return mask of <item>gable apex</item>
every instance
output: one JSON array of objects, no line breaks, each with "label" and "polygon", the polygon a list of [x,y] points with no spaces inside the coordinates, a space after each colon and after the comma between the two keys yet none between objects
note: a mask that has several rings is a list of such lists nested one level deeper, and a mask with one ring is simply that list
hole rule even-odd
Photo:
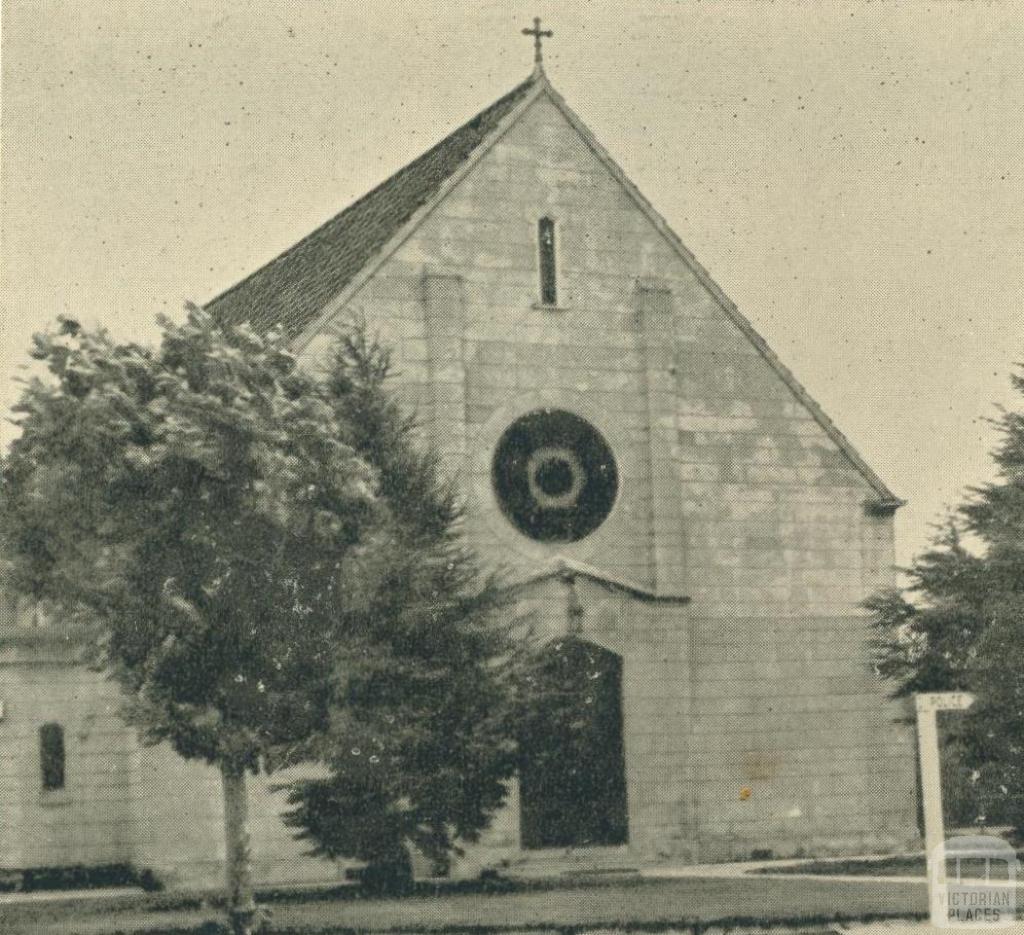
[{"label": "gable apex", "polygon": [[299,351],[318,335],[374,273],[408,239],[446,196],[517,122],[540,96],[546,96],[728,317],[878,496],[864,503],[870,512],[889,513],[905,504],[873,470],[700,263],[551,84],[542,68],[536,68],[528,78],[458,129],[266,265],[209,302],[206,308],[232,322],[247,321],[259,328],[280,327],[292,336]]}]

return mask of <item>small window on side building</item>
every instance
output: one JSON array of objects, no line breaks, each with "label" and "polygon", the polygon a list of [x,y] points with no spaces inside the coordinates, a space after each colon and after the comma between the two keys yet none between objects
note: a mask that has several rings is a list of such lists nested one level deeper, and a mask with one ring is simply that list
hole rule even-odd
[{"label": "small window on side building", "polygon": [[50,722],[43,725],[39,730],[40,757],[42,786],[43,790],[47,791],[63,789],[65,785],[65,752],[64,729],[60,724]]},{"label": "small window on side building", "polygon": [[545,217],[538,221],[538,242],[541,304],[553,306],[558,305],[558,293],[556,255],[556,225],[553,219]]}]

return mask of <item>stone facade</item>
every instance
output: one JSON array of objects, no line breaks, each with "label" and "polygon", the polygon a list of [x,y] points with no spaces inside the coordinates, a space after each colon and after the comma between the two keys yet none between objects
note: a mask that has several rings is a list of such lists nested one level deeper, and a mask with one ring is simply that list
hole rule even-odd
[{"label": "stone facade", "polygon": [[[760,851],[781,855],[878,851],[916,840],[913,737],[869,665],[867,620],[858,602],[892,580],[894,499],[615,166],[543,77],[453,178],[295,340],[310,366],[329,353],[337,327],[358,310],[394,345],[403,398],[414,409],[468,498],[467,535],[483,557],[529,582],[520,601],[553,639],[575,633],[621,657],[629,844],[583,854],[586,861],[639,862],[739,859]],[[130,860],[174,872],[177,855],[211,863],[221,856],[219,789],[214,777],[161,751],[141,752],[115,718],[113,688],[45,650],[9,645],[0,661],[8,717],[0,723],[0,802],[13,805],[16,846],[2,849],[6,865]],[[538,542],[517,531],[500,509],[492,482],[492,457],[501,434],[519,417],[545,408],[575,413],[597,428],[614,453],[620,488],[611,515],[590,535],[574,542]],[[280,801],[257,790],[255,847],[264,879],[335,877],[339,869],[305,859],[274,815]],[[550,855],[521,849],[517,789],[463,870],[499,862],[539,867]],[[64,802],[39,793],[34,735],[50,717],[69,725],[69,783]],[[537,225],[542,216],[557,222],[559,305],[539,304]]]},{"label": "stone facade", "polygon": [[[632,854],[648,858],[721,859],[767,849],[777,853],[873,850],[915,837],[913,735],[892,722],[899,715],[870,667],[861,599],[892,580],[893,520],[876,487],[726,305],[569,119],[556,95],[541,95],[347,304],[380,326],[397,347],[407,400],[432,419],[433,434],[471,499],[471,539],[485,555],[530,575],[558,554],[666,595],[686,595],[690,605],[634,604],[610,610],[605,600],[583,617],[585,635],[624,656]],[[497,509],[489,465],[498,436],[517,416],[546,406],[576,412],[597,426],[615,450],[623,486],[615,510],[601,528],[579,543],[539,544],[518,534]],[[559,221],[561,308],[537,308],[536,222],[546,215]],[[332,338],[328,326],[305,346],[312,357],[326,352]],[[565,627],[563,605],[553,598],[549,610],[553,632]],[[443,344],[429,325],[439,319],[458,324]],[[438,312],[439,294],[451,305],[447,317]]]}]

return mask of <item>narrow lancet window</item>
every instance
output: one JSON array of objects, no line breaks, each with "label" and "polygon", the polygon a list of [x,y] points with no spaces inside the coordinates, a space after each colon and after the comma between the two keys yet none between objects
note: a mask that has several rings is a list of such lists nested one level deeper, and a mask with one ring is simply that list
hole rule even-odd
[{"label": "narrow lancet window", "polygon": [[555,306],[558,301],[556,261],[556,244],[555,221],[546,217],[539,220],[538,227],[540,286],[541,304]]},{"label": "narrow lancet window", "polygon": [[65,785],[65,752],[64,731],[61,725],[54,723],[47,723],[40,728],[39,733],[41,771],[43,790],[56,790],[63,789]]}]

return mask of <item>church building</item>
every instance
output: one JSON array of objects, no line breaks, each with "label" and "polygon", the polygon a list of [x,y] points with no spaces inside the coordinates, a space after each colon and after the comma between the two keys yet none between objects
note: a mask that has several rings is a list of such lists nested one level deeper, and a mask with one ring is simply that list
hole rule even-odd
[{"label": "church building", "polygon": [[[453,869],[466,875],[490,867],[530,874],[787,856],[886,852],[917,843],[914,737],[871,664],[865,597],[893,581],[893,514],[901,505],[559,95],[543,70],[536,26],[537,64],[530,77],[293,247],[207,304],[226,320],[284,328],[309,367],[327,358],[339,329],[360,313],[393,349],[400,396],[416,413],[467,501],[466,535],[485,562],[511,570],[519,606],[554,648],[592,668],[602,725],[594,755],[578,759],[538,748],[536,769],[524,769],[491,827]],[[220,775],[161,748],[142,748],[117,716],[117,687],[79,666],[58,624],[11,604],[0,631],[0,869],[128,862],[175,884],[219,881],[223,847]],[[265,783],[252,782],[255,877],[264,882],[339,878],[345,868],[307,856],[278,818],[284,800]],[[580,802],[580,773],[596,794]]]}]

